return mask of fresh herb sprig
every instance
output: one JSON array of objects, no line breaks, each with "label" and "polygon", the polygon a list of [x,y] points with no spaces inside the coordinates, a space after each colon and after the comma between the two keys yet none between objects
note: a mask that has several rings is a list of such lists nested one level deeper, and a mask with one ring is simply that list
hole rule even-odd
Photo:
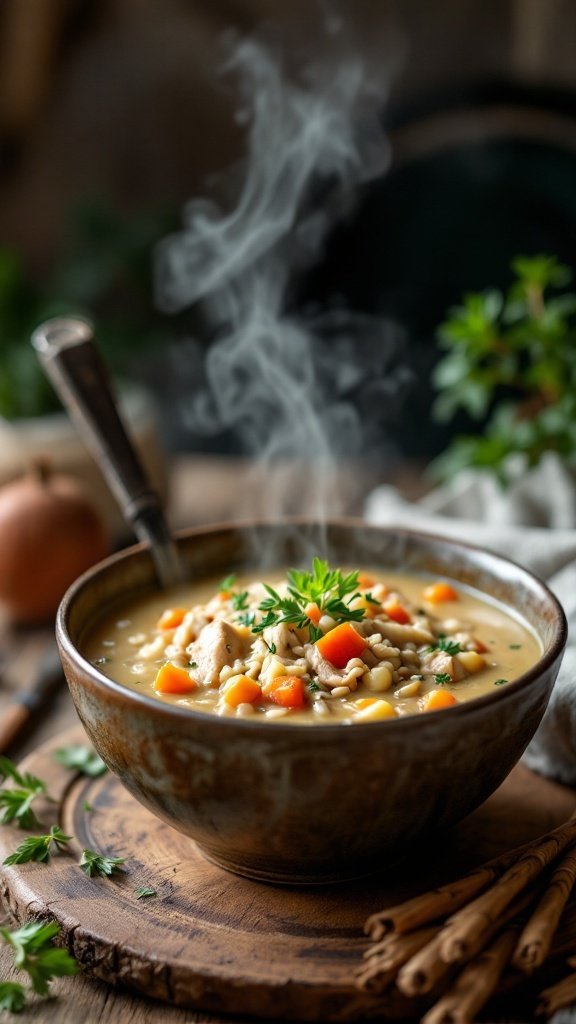
[{"label": "fresh herb sprig", "polygon": [[40,796],[46,796],[46,786],[44,782],[32,774],[20,772],[14,764],[6,757],[0,755],[0,774],[6,779],[10,779],[16,783],[16,788],[8,788],[3,786],[0,790],[0,823],[7,824],[14,821],[23,829],[34,828],[42,826],[32,807],[33,801]]},{"label": "fresh herb sprig", "polygon": [[50,859],[52,843],[58,849],[66,847],[72,838],[64,833],[58,826],[54,825],[46,835],[29,836],[17,847],[15,851],[6,858],[3,863],[9,865],[34,861],[45,863]]},{"label": "fresh herb sprig", "polygon": [[[14,950],[14,967],[28,974],[33,991],[40,995],[48,994],[51,980],[56,977],[74,975],[79,972],[76,962],[67,951],[54,945],[54,939],[59,933],[58,923],[29,922],[18,929],[12,930],[0,927],[0,937]],[[18,1012],[24,1007],[26,992],[21,983],[5,982],[0,987],[0,1008]]]},{"label": "fresh herb sprig", "polygon": [[56,750],[54,756],[57,761],[64,766],[89,777],[94,778],[103,774],[107,771],[107,767],[105,763],[98,755],[94,749],[86,745],[71,745]]},{"label": "fresh herb sprig", "polygon": [[327,562],[315,556],[313,560],[312,572],[292,569],[287,572],[288,587],[286,596],[282,596],[272,587],[265,583],[265,588],[269,596],[260,603],[259,610],[266,613],[260,622],[252,626],[252,631],[260,635],[267,627],[282,623],[292,624],[299,628],[308,627],[311,642],[322,636],[322,631],[312,622],[306,612],[306,605],[316,604],[322,613],[331,616],[336,622],[351,621],[363,621],[364,609],[351,609],[350,604],[359,594],[359,571],[344,574],[338,569],[331,569]]},{"label": "fresh herb sprig", "polygon": [[89,849],[84,849],[79,864],[82,869],[89,878],[95,875],[106,876],[110,876],[116,872],[122,871],[125,862],[125,858],[115,857],[109,857],[99,854]]}]

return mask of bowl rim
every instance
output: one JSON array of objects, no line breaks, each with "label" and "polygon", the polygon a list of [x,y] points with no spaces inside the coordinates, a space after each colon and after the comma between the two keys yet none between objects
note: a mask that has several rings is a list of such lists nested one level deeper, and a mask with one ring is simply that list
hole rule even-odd
[{"label": "bowl rim", "polygon": [[[567,641],[568,626],[564,610],[557,597],[542,579],[530,570],[509,558],[482,546],[428,531],[372,523],[357,517],[331,517],[321,521],[308,516],[287,516],[279,518],[261,518],[218,522],[186,528],[173,532],[176,543],[211,534],[263,528],[310,527],[363,529],[427,543],[446,545],[452,550],[463,550],[486,559],[495,566],[507,566],[540,592],[551,608],[556,619],[556,628],[552,642],[531,667],[499,689],[427,715],[409,715],[372,722],[322,723],[313,734],[328,738],[341,733],[343,728],[358,734],[358,730],[401,731],[407,729],[432,727],[434,722],[466,716],[506,700],[508,695],[514,694],[528,686],[562,656]],[[132,689],[103,674],[73,643],[68,630],[68,621],[75,599],[91,582],[95,576],[136,555],[148,551],[147,543],[137,543],[124,548],[92,566],[74,581],[63,597],[56,616],[56,638],[59,647],[77,667],[83,671],[97,687],[129,701],[139,708],[148,709],[162,718],[188,720],[209,726],[221,725],[225,729],[240,729],[247,733],[267,734],[279,724],[248,718],[219,716],[187,707],[163,702]],[[311,724],[290,723],[281,732],[301,736],[310,732]]]}]

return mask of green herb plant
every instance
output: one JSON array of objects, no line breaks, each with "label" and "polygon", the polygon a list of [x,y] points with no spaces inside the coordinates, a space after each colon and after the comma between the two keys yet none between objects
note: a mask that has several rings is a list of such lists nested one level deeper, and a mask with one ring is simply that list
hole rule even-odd
[{"label": "green herb plant", "polygon": [[125,858],[115,857],[110,857],[98,854],[90,849],[84,849],[79,864],[83,871],[88,877],[92,877],[96,875],[105,876],[110,876],[116,872],[122,871],[125,862]]},{"label": "green herb plant", "polygon": [[42,795],[47,800],[46,786],[43,781],[29,773],[21,773],[13,763],[6,757],[0,755],[0,774],[4,780],[9,779],[16,783],[16,787],[10,788],[3,785],[0,789],[0,821],[3,825],[14,821],[21,829],[38,828],[41,824],[32,807],[32,802]]},{"label": "green herb plant", "polygon": [[4,860],[3,864],[10,865],[32,861],[47,863],[50,857],[52,843],[58,849],[67,846],[72,837],[63,833],[59,826],[54,825],[46,835],[29,836]]},{"label": "green herb plant", "polygon": [[486,424],[477,435],[457,436],[431,467],[437,477],[448,479],[469,466],[492,472],[504,485],[509,484],[517,472],[536,465],[545,452],[555,452],[569,464],[576,465],[576,293],[567,289],[573,274],[552,255],[529,256],[518,256],[512,263],[514,279],[506,294],[496,290],[465,295],[462,305],[452,310],[439,330],[439,345],[446,351],[435,369],[434,382],[439,393],[432,410],[435,419],[448,422],[461,410]]},{"label": "green herb plant", "polygon": [[56,760],[61,764],[81,774],[94,778],[106,773],[107,767],[105,763],[98,755],[93,748],[85,745],[71,745],[69,746],[57,749],[54,755]]},{"label": "green herb plant", "polygon": [[[67,951],[54,945],[54,940],[60,931],[57,923],[30,922],[17,929],[11,930],[0,927],[0,935],[4,942],[12,948],[14,955],[14,967],[28,975],[31,990],[40,995],[48,995],[51,980],[56,977],[74,975],[78,972],[77,964]],[[16,982],[2,982],[0,986],[0,1009],[18,1013],[24,1008],[27,991],[22,983]]]}]

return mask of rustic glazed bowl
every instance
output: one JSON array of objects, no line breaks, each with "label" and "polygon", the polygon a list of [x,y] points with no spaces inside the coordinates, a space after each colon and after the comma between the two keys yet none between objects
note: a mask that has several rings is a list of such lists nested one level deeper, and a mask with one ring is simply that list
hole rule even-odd
[{"label": "rustic glazed bowl", "polygon": [[543,716],[566,643],[566,621],[560,605],[542,582],[506,559],[465,544],[415,532],[381,528],[346,519],[320,526],[304,521],[228,526],[189,530],[177,539],[192,579],[208,575],[309,563],[311,554],[322,551],[334,565],[355,565],[452,578],[490,595],[527,624],[538,635],[544,652],[536,664],[519,678],[487,695],[436,713],[365,724],[290,725],[209,715],[159,701],[109,680],[82,655],[84,639],[100,614],[155,587],[153,566],[148,551],[139,545],[113,556],[84,574],[69,590],[59,609],[56,636],[75,707],[96,750],[133,796],[171,826],[195,840],[205,855],[220,866],[252,878],[283,883],[325,882],[360,876],[396,861],[416,841],[463,818],[495,790],[521,756]]}]

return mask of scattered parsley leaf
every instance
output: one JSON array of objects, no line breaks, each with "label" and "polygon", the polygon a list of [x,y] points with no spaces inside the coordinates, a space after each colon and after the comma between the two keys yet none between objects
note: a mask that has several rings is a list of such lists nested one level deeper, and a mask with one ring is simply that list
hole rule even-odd
[{"label": "scattered parsley leaf", "polygon": [[452,682],[452,677],[446,673],[434,675],[434,679],[437,685],[444,685]]},{"label": "scattered parsley leaf", "polygon": [[436,651],[444,652],[450,656],[453,656],[461,652],[461,646],[459,642],[452,641],[445,637],[439,637],[435,644],[432,645],[426,649],[425,653]]},{"label": "scattered parsley leaf", "polygon": [[10,982],[0,982],[0,1011],[5,1010],[14,1013],[20,1013],[24,1007],[26,998],[24,988],[20,983]]},{"label": "scattered parsley leaf", "polygon": [[75,961],[66,950],[55,946],[53,940],[60,930],[57,923],[30,922],[15,930],[0,928],[0,934],[6,943],[14,948],[14,963],[16,968],[24,971],[29,975],[33,990],[40,995],[46,995],[49,991],[49,982],[56,976],[74,975],[79,971]]},{"label": "scattered parsley leaf", "polygon": [[520,643],[514,643],[509,645],[509,649],[512,650],[517,650],[522,648],[522,644]]},{"label": "scattered parsley leaf", "polygon": [[196,661],[192,661],[191,663],[190,661],[190,668],[195,669],[199,666],[198,665]]},{"label": "scattered parsley leaf", "polygon": [[102,775],[107,771],[107,767],[105,763],[91,747],[84,745],[73,745],[56,750],[54,755],[55,759],[61,764],[82,774],[93,778]]},{"label": "scattered parsley leaf", "polygon": [[500,678],[496,680],[495,679],[494,685],[497,686],[508,684],[509,680],[504,678]]},{"label": "scattered parsley leaf", "polygon": [[322,691],[320,686],[317,682],[313,680],[309,680],[308,684],[309,690],[313,693]]},{"label": "scattered parsley leaf", "polygon": [[36,836],[29,836],[18,846],[14,852],[2,862],[6,865],[35,861],[45,863],[50,859],[50,849],[52,842],[58,848],[66,846],[72,837],[63,833],[59,826],[53,825],[48,834]]},{"label": "scattered parsley leaf", "polygon": [[234,587],[236,583],[237,579],[237,574],[230,574],[221,581],[217,589],[222,593],[228,591]]},{"label": "scattered parsley leaf", "polygon": [[20,827],[25,829],[39,827],[41,823],[32,809],[31,804],[38,796],[46,794],[46,785],[42,780],[28,773],[22,774],[8,757],[0,756],[0,773],[5,779],[9,778],[16,783],[17,788],[7,788],[3,786],[0,790],[0,808],[3,808],[0,818],[0,822],[7,824],[15,820]]},{"label": "scattered parsley leaf", "polygon": [[90,801],[84,800],[82,806],[83,810],[88,813],[93,811],[93,806],[88,802]]},{"label": "scattered parsley leaf", "polygon": [[239,614],[237,621],[241,624],[249,627],[253,627],[255,620],[256,616],[254,612],[246,612],[240,615]]},{"label": "scattered parsley leaf", "polygon": [[122,866],[125,862],[125,858],[111,857],[100,855],[88,849],[84,849],[79,864],[82,869],[89,878],[95,875],[110,876],[115,872],[123,870]]},{"label": "scattered parsley leaf", "polygon": [[151,887],[147,886],[141,886],[135,889],[136,897],[138,900],[144,898],[152,897],[158,895],[155,889]]}]

